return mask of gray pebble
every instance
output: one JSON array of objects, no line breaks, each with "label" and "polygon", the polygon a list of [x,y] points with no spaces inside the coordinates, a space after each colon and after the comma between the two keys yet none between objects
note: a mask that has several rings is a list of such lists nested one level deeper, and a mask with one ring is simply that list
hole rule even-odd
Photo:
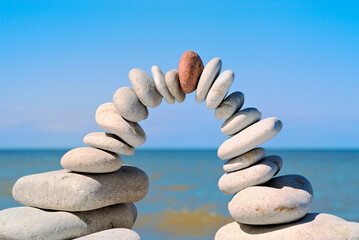
[{"label": "gray pebble", "polygon": [[153,108],[158,106],[160,105],[162,101],[162,97],[160,93],[158,91],[155,84],[154,80],[144,71],[143,70],[134,68],[129,73],[129,78],[136,94],[139,99],[145,106]]},{"label": "gray pebble", "polygon": [[83,140],[86,145],[105,150],[123,155],[130,156],[134,154],[135,150],[134,148],[123,141],[117,136],[113,134],[109,133],[101,132],[93,132],[86,135]]},{"label": "gray pebble", "polygon": [[260,121],[246,128],[240,132],[225,141],[219,148],[217,153],[219,158],[223,160],[232,158],[240,155],[260,145],[274,137],[278,133],[279,133],[282,128],[282,123],[278,118],[272,117]]},{"label": "gray pebble", "polygon": [[67,170],[62,170],[30,175],[22,177],[15,183],[12,193],[15,200],[24,205],[36,207],[44,209],[71,211],[85,211],[92,210],[115,204],[140,201],[147,193],[149,185],[149,181],[147,175],[141,170],[135,167],[129,166],[123,166],[117,171],[112,173],[102,174],[82,174],[71,172]]},{"label": "gray pebble", "polygon": [[94,233],[83,237],[77,238],[75,239],[78,240],[141,240],[140,236],[134,231],[130,229],[122,228],[115,228],[113,229],[105,230],[100,232]]},{"label": "gray pebble", "polygon": [[278,156],[268,156],[256,164],[247,168],[239,170],[234,172],[226,173],[221,177],[218,183],[218,186],[221,191],[226,194],[234,194],[248,187],[257,185],[262,184],[266,182],[272,178],[282,167],[282,159]]},{"label": "gray pebble", "polygon": [[179,79],[178,71],[176,70],[171,70],[166,73],[165,78],[166,84],[170,93],[173,95],[178,103],[182,103],[185,99],[186,95],[183,91],[180,86]]},{"label": "gray pebble", "polygon": [[223,166],[223,170],[227,172],[230,172],[242,169],[252,165],[259,161],[263,159],[266,153],[265,149],[263,148],[256,148],[239,156],[233,158],[227,161]]},{"label": "gray pebble", "polygon": [[205,67],[201,75],[197,86],[196,95],[196,100],[198,103],[202,103],[206,98],[209,91],[213,83],[218,76],[221,70],[222,64],[222,60],[217,57],[209,61]]},{"label": "gray pebble", "polygon": [[246,108],[244,109],[239,111],[229,118],[222,124],[221,131],[223,134],[229,136],[237,133],[256,122],[257,122],[261,119],[262,115],[262,114],[258,109],[254,108]]},{"label": "gray pebble", "polygon": [[243,106],[244,102],[244,94],[238,91],[236,91],[229,95],[226,99],[222,101],[220,105],[216,108],[215,113],[215,117],[220,120],[225,120],[232,116],[233,114]]},{"label": "gray pebble", "polygon": [[96,121],[98,125],[106,131],[114,133],[128,144],[132,146],[137,147],[141,145],[146,141],[146,137],[145,133],[139,124],[137,123],[127,121],[121,117],[121,116],[117,111],[113,103],[104,103],[97,109],[96,114]]},{"label": "gray pebble", "polygon": [[113,102],[116,109],[121,116],[125,119],[132,122],[138,122],[143,120],[147,118],[148,116],[148,111],[147,107],[142,104],[138,98],[135,92],[132,88],[128,87],[122,87],[117,90],[113,96]]},{"label": "gray pebble", "polygon": [[83,147],[79,148],[76,148],[69,151],[62,157],[61,162],[61,166],[64,168],[72,171],[88,173],[104,173],[113,172],[119,169],[122,165],[122,159],[117,154],[90,147]]},{"label": "gray pebble", "polygon": [[237,222],[254,225],[279,224],[291,222],[300,219],[308,212],[313,200],[313,190],[309,181],[301,175],[286,175],[279,177],[273,178],[262,186],[257,186],[249,187],[237,193],[228,204],[228,208],[231,215]]},{"label": "gray pebble", "polygon": [[159,67],[155,65],[156,66],[152,66],[151,70],[157,89],[159,92],[163,97],[168,104],[173,104],[175,103],[175,99],[169,91],[167,86],[166,84],[165,77],[162,71]]},{"label": "gray pebble", "polygon": [[131,203],[124,204],[114,205],[108,207],[102,208],[96,210],[80,212],[76,212],[48,211],[31,207],[21,207],[11,208],[0,211],[0,239],[25,240],[23,239],[43,240],[52,239],[50,240],[72,239],[107,229],[113,228],[131,228],[136,220],[137,214],[136,207]]},{"label": "gray pebble", "polygon": [[230,70],[225,70],[227,71],[222,72],[211,87],[208,93],[206,100],[206,104],[207,108],[211,110],[217,108],[225,97],[229,90],[234,80],[234,73]]}]

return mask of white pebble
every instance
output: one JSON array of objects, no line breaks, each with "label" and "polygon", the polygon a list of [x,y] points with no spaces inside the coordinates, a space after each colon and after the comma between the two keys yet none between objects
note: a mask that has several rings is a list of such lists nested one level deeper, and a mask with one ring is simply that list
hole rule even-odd
[{"label": "white pebble", "polygon": [[274,137],[278,133],[279,133],[282,128],[282,122],[278,119],[274,117],[271,117],[260,121],[250,126],[233,136],[227,140],[219,147],[218,152],[218,157],[223,160],[235,157],[240,155],[264,143]]},{"label": "white pebble", "polygon": [[159,92],[163,97],[168,104],[173,104],[175,103],[175,99],[169,91],[165,81],[165,76],[162,71],[158,66],[154,65],[153,67],[152,65],[151,72],[152,72],[156,87]]},{"label": "white pebble", "polygon": [[206,101],[207,108],[211,110],[217,108],[220,104],[228,92],[234,80],[234,73],[230,70],[225,70],[227,71],[222,72],[211,87],[209,91],[207,96]]},{"label": "white pebble", "polygon": [[261,119],[262,115],[262,114],[258,109],[254,108],[246,108],[244,109],[239,111],[229,118],[222,124],[221,131],[224,135],[232,135],[237,133],[246,128],[254,123],[259,121]]},{"label": "white pebble", "polygon": [[185,99],[186,95],[183,91],[180,86],[179,79],[178,71],[174,69],[169,71],[168,71],[165,76],[166,85],[167,85],[169,91],[175,98],[178,103],[182,103]]},{"label": "white pebble", "polygon": [[205,67],[201,75],[197,86],[196,95],[196,100],[198,103],[202,103],[206,98],[209,91],[213,83],[218,76],[220,72],[222,65],[222,60],[217,57],[209,61]]},{"label": "white pebble", "polygon": [[221,104],[216,108],[215,113],[215,117],[220,120],[225,120],[232,116],[233,114],[243,106],[244,102],[244,94],[238,91],[236,92],[234,92],[227,97],[225,98],[227,99],[223,100]]},{"label": "white pebble", "polygon": [[140,69],[132,69],[129,73],[129,78],[138,98],[145,106],[153,108],[158,106],[161,104],[162,98],[161,94],[158,91],[155,84],[154,80],[147,73]]},{"label": "white pebble", "polygon": [[139,124],[133,122],[129,122],[122,118],[115,108],[114,103],[104,103],[97,109],[95,118],[98,125],[106,131],[114,133],[128,144],[134,147],[137,147],[145,143],[146,137],[145,133]]}]

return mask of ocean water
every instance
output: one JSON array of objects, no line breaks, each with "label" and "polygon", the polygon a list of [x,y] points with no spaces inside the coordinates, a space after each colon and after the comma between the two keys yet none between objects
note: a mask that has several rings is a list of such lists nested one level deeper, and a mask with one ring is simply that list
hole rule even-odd
[{"label": "ocean water", "polygon": [[[211,150],[184,150],[138,150],[133,157],[123,157],[124,163],[137,166],[145,171],[150,179],[150,189],[148,195],[142,200],[136,204],[139,216],[133,229],[146,239],[202,239],[213,239],[215,232],[222,226],[232,221],[227,210],[227,203],[231,197],[220,192],[217,186],[218,180],[223,173],[222,166],[224,162],[217,158],[215,149]],[[323,212],[333,214],[350,221],[359,222],[359,150],[292,150],[275,149],[267,151],[267,155],[276,154],[281,156],[284,162],[282,170],[278,175],[293,174],[300,174],[308,178],[312,184],[314,191],[314,202],[310,212]],[[12,199],[11,192],[12,186],[17,179],[25,175],[60,169],[60,160],[62,156],[68,149],[59,150],[0,150],[0,210],[21,205]]]}]

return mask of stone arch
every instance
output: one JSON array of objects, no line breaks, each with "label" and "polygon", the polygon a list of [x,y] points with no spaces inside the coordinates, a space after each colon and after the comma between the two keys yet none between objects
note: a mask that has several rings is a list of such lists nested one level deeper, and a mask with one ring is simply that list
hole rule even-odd
[{"label": "stone arch", "polygon": [[[115,92],[112,103],[104,103],[96,110],[96,123],[107,132],[90,133],[84,137],[84,141],[89,147],[77,148],[70,151],[62,157],[61,164],[64,170],[26,176],[17,181],[13,189],[13,197],[19,202],[30,207],[6,209],[0,212],[0,238],[9,239],[13,238],[24,239],[31,237],[35,239],[60,239],[81,237],[90,234],[96,234],[88,237],[96,237],[97,232],[112,228],[120,228],[116,230],[108,230],[112,237],[116,234],[120,240],[125,235],[132,239],[141,239],[135,232],[121,228],[131,228],[137,218],[137,211],[134,203],[145,197],[149,187],[149,181],[146,173],[135,167],[122,165],[121,155],[132,156],[135,148],[146,142],[146,134],[138,123],[148,117],[148,107],[153,108],[159,106],[163,99],[170,104],[184,102],[186,94],[196,91],[196,101],[200,103],[206,101],[207,108],[215,111],[215,117],[224,121],[220,132],[230,137],[218,148],[218,157],[222,160],[227,160],[223,166],[225,172],[218,182],[219,189],[224,193],[234,195],[228,205],[228,209],[235,222],[222,227],[215,236],[216,240],[251,239],[306,239],[314,233],[327,234],[320,231],[321,226],[336,226],[339,221],[343,227],[336,228],[327,237],[339,236],[344,228],[348,236],[359,236],[359,226],[355,223],[348,223],[331,215],[321,214],[307,214],[313,200],[313,190],[309,181],[303,176],[293,175],[273,177],[281,170],[283,160],[278,156],[266,156],[265,149],[258,146],[274,137],[282,128],[281,120],[273,117],[261,120],[262,113],[256,108],[241,109],[245,98],[242,92],[237,91],[227,95],[234,80],[234,73],[229,70],[221,72],[222,63],[219,58],[214,58],[204,66],[198,54],[192,51],[186,51],[181,57],[178,70],[171,70],[164,75],[158,65],[151,68],[153,77],[139,69],[132,69],[128,75],[134,88],[126,87],[120,88]],[[12,222],[11,226],[4,224],[8,221]]]}]

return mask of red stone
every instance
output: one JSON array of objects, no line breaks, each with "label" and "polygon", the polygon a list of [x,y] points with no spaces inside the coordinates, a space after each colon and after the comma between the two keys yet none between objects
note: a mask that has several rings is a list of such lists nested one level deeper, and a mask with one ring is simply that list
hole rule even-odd
[{"label": "red stone", "polygon": [[202,61],[198,54],[193,51],[186,51],[181,57],[179,63],[179,69],[178,69],[180,85],[183,91],[187,94],[192,92],[196,90],[198,82],[204,68],[203,62]]}]

